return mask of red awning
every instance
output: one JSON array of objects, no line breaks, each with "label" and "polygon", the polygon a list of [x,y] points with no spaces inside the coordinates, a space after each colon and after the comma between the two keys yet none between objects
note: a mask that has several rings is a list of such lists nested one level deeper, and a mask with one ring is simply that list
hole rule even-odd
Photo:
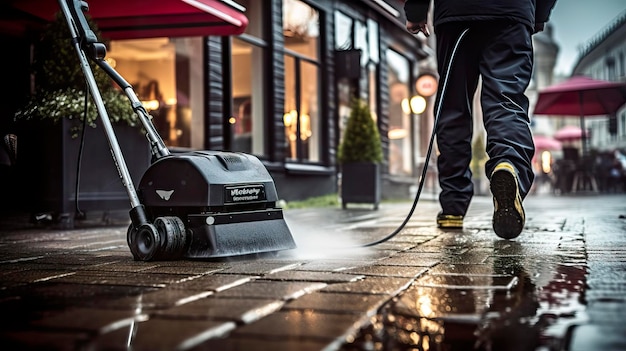
[{"label": "red awning", "polygon": [[[244,13],[227,2],[218,0],[87,0],[89,7],[87,13],[97,24],[103,36],[109,39],[127,39],[157,37],[203,36],[212,35],[237,35],[243,33],[249,21]],[[60,10],[58,1],[24,0],[13,0],[11,6],[45,20],[52,20],[56,12]]]}]

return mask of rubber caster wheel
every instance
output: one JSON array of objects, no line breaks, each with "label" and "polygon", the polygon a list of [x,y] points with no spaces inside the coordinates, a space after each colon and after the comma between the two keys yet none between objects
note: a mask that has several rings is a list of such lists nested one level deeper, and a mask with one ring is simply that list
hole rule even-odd
[{"label": "rubber caster wheel", "polygon": [[181,219],[177,217],[159,217],[154,220],[154,225],[165,240],[163,241],[160,254],[162,259],[176,259],[182,256],[186,248],[187,238],[184,225]]},{"label": "rubber caster wheel", "polygon": [[148,261],[152,260],[158,257],[162,243],[161,235],[155,226],[151,224],[144,224],[135,229],[131,224],[128,230],[128,244],[135,260]]}]

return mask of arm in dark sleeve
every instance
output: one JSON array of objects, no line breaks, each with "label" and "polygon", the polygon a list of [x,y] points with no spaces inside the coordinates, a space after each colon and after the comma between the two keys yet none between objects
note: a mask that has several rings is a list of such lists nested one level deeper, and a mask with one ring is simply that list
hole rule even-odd
[{"label": "arm in dark sleeve", "polygon": [[535,23],[543,23],[548,22],[551,12],[556,3],[557,0],[537,0],[536,2],[535,19]]},{"label": "arm in dark sleeve", "polygon": [[407,20],[411,22],[415,23],[426,22],[427,18],[430,0],[405,0],[404,9]]}]

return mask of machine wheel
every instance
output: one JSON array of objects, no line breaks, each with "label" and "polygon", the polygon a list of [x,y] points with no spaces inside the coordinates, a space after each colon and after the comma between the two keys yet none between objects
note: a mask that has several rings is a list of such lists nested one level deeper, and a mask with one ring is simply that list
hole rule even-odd
[{"label": "machine wheel", "polygon": [[162,244],[161,251],[161,258],[166,259],[176,259],[183,255],[186,245],[186,233],[184,225],[180,218],[171,216],[173,217],[159,217],[154,220],[154,225],[165,240]]},{"label": "machine wheel", "polygon": [[162,240],[158,230],[153,224],[144,224],[135,229],[131,223],[128,230],[127,237],[128,244],[135,260],[149,261],[154,259],[159,256],[160,247],[162,246]]}]

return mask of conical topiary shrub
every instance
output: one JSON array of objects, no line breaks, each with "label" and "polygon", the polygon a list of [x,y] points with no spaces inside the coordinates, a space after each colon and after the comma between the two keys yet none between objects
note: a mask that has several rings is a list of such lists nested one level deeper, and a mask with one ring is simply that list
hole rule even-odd
[{"label": "conical topiary shrub", "polygon": [[341,165],[342,174],[341,183],[341,193],[342,207],[346,208],[346,203],[373,203],[376,210],[380,201],[380,176],[379,167],[383,157],[380,136],[377,126],[371,115],[369,107],[363,101],[355,99],[352,104],[352,108],[343,137],[338,149],[338,161]]},{"label": "conical topiary shrub", "polygon": [[379,132],[375,122],[372,118],[369,107],[361,100],[354,99],[352,104],[352,108],[343,137],[343,139],[338,149],[338,162],[341,164],[360,162],[380,163],[382,160],[382,150]]}]

